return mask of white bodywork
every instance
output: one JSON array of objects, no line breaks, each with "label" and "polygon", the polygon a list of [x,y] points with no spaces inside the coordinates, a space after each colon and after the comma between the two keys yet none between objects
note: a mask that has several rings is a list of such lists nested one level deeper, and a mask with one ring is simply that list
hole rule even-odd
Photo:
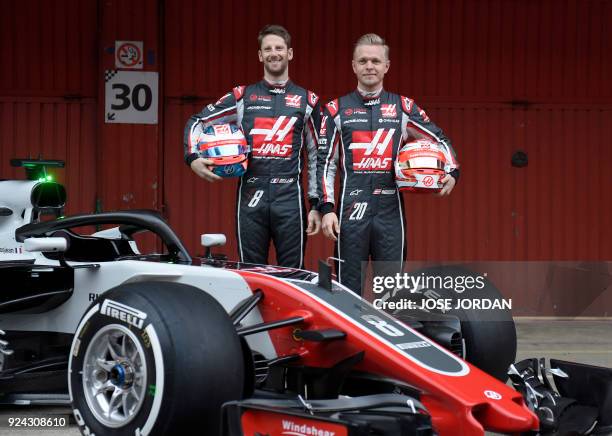
[{"label": "white bodywork", "polygon": [[[26,314],[12,313],[0,314],[0,329],[11,331],[55,332],[73,334],[80,320],[94,300],[108,290],[125,283],[152,281],[170,281],[190,285],[209,293],[229,312],[241,301],[253,294],[243,278],[238,274],[229,270],[204,266],[197,266],[133,260],[96,262],[97,267],[81,267],[87,263],[68,262],[74,266],[82,266],[74,270],[74,282],[73,295],[66,301],[54,309],[39,314]],[[60,261],[48,259],[42,251],[56,251],[57,245],[52,243],[51,238],[34,238],[29,241],[32,252],[27,251],[24,244],[16,241],[15,230],[24,225],[31,223],[34,215],[31,196],[34,189],[40,182],[21,180],[0,181],[0,208],[10,209],[12,213],[0,217],[0,266],[17,262],[24,263],[32,262],[33,267],[60,266]],[[271,358],[277,356],[267,333],[250,335],[247,339],[252,348]],[[91,236],[108,239],[117,239],[123,237],[117,227],[95,233]],[[258,310],[254,308],[243,321],[242,325],[250,325],[264,322]],[[19,283],[5,283],[1,286],[19,287]],[[139,253],[135,243],[130,240],[130,245],[135,252]],[[213,235],[214,242],[220,243],[220,235]],[[185,314],[185,323],[189,318],[192,314]],[[0,284],[2,280],[2,268],[0,268]],[[44,248],[45,244],[50,245],[48,250]]]},{"label": "white bodywork", "polygon": [[[106,291],[122,284],[143,281],[168,281],[190,285],[209,293],[229,312],[241,301],[250,296],[252,292],[242,277],[231,271],[205,266],[194,266],[131,260],[98,263],[99,268],[83,268],[75,269],[73,295],[64,303],[58,307],[42,314],[0,314],[0,329],[11,331],[39,331],[69,333],[74,333],[82,316],[84,315],[94,296],[98,297]],[[267,357],[276,357],[276,353],[266,332],[247,337],[249,344]],[[250,325],[264,322],[259,312],[256,308],[243,320],[243,325]],[[44,264],[55,265],[60,263],[47,260]],[[192,314],[185,314],[186,323]],[[44,262],[35,262],[38,266]]]},{"label": "white bodywork", "polygon": [[31,193],[35,186],[40,183],[36,181],[29,181],[9,180],[7,181],[0,181],[0,207],[10,209],[13,213],[8,216],[0,216],[0,261],[16,259],[21,259],[20,254],[23,254],[23,244],[16,241],[15,236],[15,230],[23,225],[30,223],[32,218],[32,214]]}]

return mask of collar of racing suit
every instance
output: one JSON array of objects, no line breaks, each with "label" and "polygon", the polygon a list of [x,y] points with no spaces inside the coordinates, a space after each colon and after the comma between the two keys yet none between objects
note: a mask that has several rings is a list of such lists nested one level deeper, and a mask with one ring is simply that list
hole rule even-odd
[{"label": "collar of racing suit", "polygon": [[383,87],[381,86],[378,90],[371,92],[366,91],[361,89],[357,86],[357,91],[361,96],[364,100],[374,99],[379,97],[383,91]]},{"label": "collar of racing suit", "polygon": [[286,81],[271,82],[264,78],[261,83],[267,88],[270,89],[285,89],[288,85],[290,83],[290,79],[284,80]]},{"label": "collar of racing suit", "polygon": [[369,107],[378,105],[382,102],[386,101],[389,95],[382,87],[380,90],[376,91],[375,96],[366,96],[362,95],[361,91],[358,87],[352,94],[356,100],[361,102],[365,107]]}]

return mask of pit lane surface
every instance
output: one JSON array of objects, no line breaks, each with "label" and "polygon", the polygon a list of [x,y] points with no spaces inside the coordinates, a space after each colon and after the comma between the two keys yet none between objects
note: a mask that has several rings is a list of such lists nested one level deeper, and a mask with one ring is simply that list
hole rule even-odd
[{"label": "pit lane surface", "polygon": [[[543,356],[576,361],[589,364],[612,367],[612,319],[606,320],[595,320],[581,319],[571,320],[517,319],[518,351],[517,361],[529,357],[539,357]],[[39,417],[54,414],[65,416],[70,413],[70,409],[66,407],[55,407],[0,406],[0,436],[11,435],[36,436],[76,436],[80,434],[73,420],[69,427],[52,429],[48,428],[29,429],[25,428],[9,428],[6,424],[8,417],[25,416]]]}]

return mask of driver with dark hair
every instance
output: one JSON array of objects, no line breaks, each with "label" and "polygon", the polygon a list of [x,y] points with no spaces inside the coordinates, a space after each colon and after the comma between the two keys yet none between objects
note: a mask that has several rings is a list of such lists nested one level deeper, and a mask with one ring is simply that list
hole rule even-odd
[{"label": "driver with dark hair", "polygon": [[[258,57],[264,68],[264,79],[250,86],[238,86],[188,120],[184,134],[185,161],[198,176],[212,183],[221,179],[211,171],[212,161],[198,156],[197,141],[203,129],[214,124],[235,123],[242,127],[251,150],[247,171],[241,178],[238,186],[237,235],[240,260],[244,262],[267,264],[270,239],[274,242],[279,266],[303,268],[306,235],[315,235],[320,229],[320,215],[317,209],[318,201],[316,177],[316,160],[318,136],[320,125],[320,108],[317,95],[288,80],[288,65],[293,56],[290,34],[280,25],[268,25],[261,30],[258,37]],[[308,161],[308,182],[307,195],[311,209],[307,214],[301,187],[302,153]]]}]

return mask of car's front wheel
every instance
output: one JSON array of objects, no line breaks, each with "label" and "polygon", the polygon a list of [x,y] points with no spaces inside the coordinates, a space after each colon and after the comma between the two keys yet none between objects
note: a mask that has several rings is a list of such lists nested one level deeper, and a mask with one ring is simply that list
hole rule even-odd
[{"label": "car's front wheel", "polygon": [[88,311],[80,322],[72,345],[69,367],[69,385],[74,414],[82,434],[128,435],[141,434],[145,435],[186,434],[196,429],[205,429],[206,434],[218,434],[221,404],[239,399],[243,390],[244,368],[240,341],[225,310],[214,298],[199,289],[182,284],[162,282],[146,282],[123,285],[106,292]]}]

